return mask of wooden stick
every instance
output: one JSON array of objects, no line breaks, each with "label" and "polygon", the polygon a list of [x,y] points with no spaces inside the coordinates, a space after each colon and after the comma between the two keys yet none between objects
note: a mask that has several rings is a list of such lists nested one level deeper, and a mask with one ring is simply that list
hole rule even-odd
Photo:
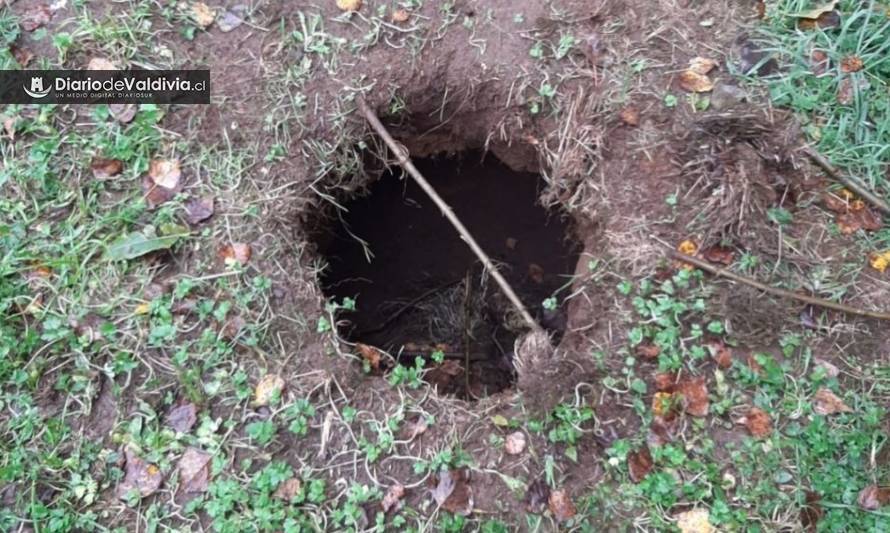
[{"label": "wooden stick", "polygon": [[671,258],[690,264],[714,275],[720,276],[736,282],[741,283],[778,297],[793,299],[815,306],[829,309],[849,314],[884,320],[890,320],[890,314],[874,311],[870,311],[856,308],[815,297],[802,295],[786,290],[766,285],[749,278],[730,271],[726,268],[718,268],[703,260],[682,253],[675,250],[670,250]]},{"label": "wooden stick", "polygon": [[890,206],[876,195],[867,189],[860,183],[852,178],[842,175],[839,170],[835,167],[823,156],[808,146],[803,146],[802,151],[808,156],[830,176],[867,201],[885,215],[890,217]]},{"label": "wooden stick", "polygon": [[536,331],[543,331],[542,327],[534,320],[512,288],[499,272],[491,260],[481,248],[450,207],[439,195],[413,164],[401,146],[399,146],[382,123],[360,95],[357,99],[358,107],[371,126],[396,156],[399,163],[418,184],[421,188],[434,202],[489,272],[528,325],[532,329]]}]

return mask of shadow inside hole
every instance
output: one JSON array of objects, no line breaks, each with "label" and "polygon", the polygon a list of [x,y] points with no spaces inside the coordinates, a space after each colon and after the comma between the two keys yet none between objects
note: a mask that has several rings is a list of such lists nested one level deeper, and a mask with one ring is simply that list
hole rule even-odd
[{"label": "shadow inside hole", "polygon": [[[515,378],[512,359],[513,342],[525,325],[453,227],[414,181],[395,169],[372,184],[367,195],[347,201],[338,221],[318,234],[318,246],[328,264],[321,282],[327,298],[356,298],[356,311],[340,313],[340,334],[349,340],[380,347],[411,367],[419,355],[427,361],[426,380],[443,392],[471,398],[495,393],[510,386]],[[472,151],[455,157],[422,159],[414,162],[500,269],[533,315],[558,337],[566,326],[563,310],[546,311],[541,303],[569,282],[578,258],[578,247],[570,243],[567,221],[536,203],[543,182],[538,175],[514,172],[492,156]],[[431,353],[440,349],[446,357],[444,364],[432,364]]]}]

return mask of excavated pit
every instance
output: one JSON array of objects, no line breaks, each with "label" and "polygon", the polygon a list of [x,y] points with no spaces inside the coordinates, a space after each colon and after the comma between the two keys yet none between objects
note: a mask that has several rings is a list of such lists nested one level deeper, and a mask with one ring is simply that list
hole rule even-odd
[{"label": "excavated pit", "polygon": [[[341,337],[384,349],[403,365],[413,366],[418,355],[428,361],[425,379],[444,393],[470,398],[488,395],[509,387],[515,379],[512,357],[514,339],[524,326],[495,283],[484,273],[481,264],[435,205],[412,180],[396,168],[373,183],[367,194],[344,203],[346,211],[320,231],[316,242],[328,265],[321,278],[325,296],[338,300],[356,298],[356,311],[339,313],[338,327]],[[490,257],[501,266],[501,271],[527,307],[557,338],[565,327],[564,310],[545,309],[543,302],[569,284],[580,252],[570,239],[571,229],[566,219],[536,203],[544,181],[535,174],[514,172],[493,156],[470,151],[454,156],[415,160],[416,166],[451,207]],[[437,350],[445,353],[445,363],[435,364],[430,355]]]}]

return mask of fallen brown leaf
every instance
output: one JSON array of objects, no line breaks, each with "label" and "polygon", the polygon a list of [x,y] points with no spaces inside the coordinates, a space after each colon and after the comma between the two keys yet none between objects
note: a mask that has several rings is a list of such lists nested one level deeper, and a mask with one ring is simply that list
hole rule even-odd
[{"label": "fallen brown leaf", "polygon": [[138,456],[132,447],[128,446],[124,449],[125,461],[125,474],[123,480],[117,485],[116,494],[119,499],[126,499],[135,491],[142,498],[149,496],[156,492],[160,487],[163,480],[163,476],[159,468],[155,465],[147,462]]},{"label": "fallen brown leaf", "polygon": [[400,484],[395,484],[388,489],[381,502],[381,507],[384,513],[388,513],[392,509],[399,510],[402,505],[401,501],[405,494],[405,487]]},{"label": "fallen brown leaf", "polygon": [[828,54],[822,50],[813,50],[810,55],[810,60],[811,70],[815,76],[820,76],[827,72],[830,62]]},{"label": "fallen brown leaf", "polygon": [[112,62],[106,58],[100,57],[93,57],[89,62],[87,66],[87,70],[106,71],[114,71],[119,70],[117,66]]},{"label": "fallen brown leaf", "polygon": [[185,217],[187,222],[192,225],[196,225],[210,218],[214,213],[214,199],[211,197],[191,197],[186,201],[184,206],[185,210]]},{"label": "fallen brown leaf", "polygon": [[823,359],[817,358],[814,361],[816,367],[820,368],[824,371],[826,376],[830,378],[836,378],[840,373],[839,368],[835,365]]},{"label": "fallen brown leaf", "polygon": [[825,416],[845,412],[852,412],[853,410],[848,406],[836,395],[829,388],[821,387],[816,393],[813,398],[814,402],[813,409],[816,414]]},{"label": "fallen brown leaf", "polygon": [[576,509],[572,500],[564,489],[551,491],[548,502],[548,508],[558,522],[564,522],[569,520],[574,517],[576,513]]},{"label": "fallen brown leaf", "polygon": [[638,126],[640,122],[640,112],[636,107],[632,106],[625,106],[619,113],[619,117],[623,123],[629,126]]},{"label": "fallen brown leaf", "polygon": [[657,391],[662,392],[668,392],[674,389],[676,382],[676,374],[669,372],[662,372],[655,375],[655,387]]},{"label": "fallen brown leaf", "polygon": [[363,359],[369,364],[371,369],[375,371],[380,370],[381,356],[380,351],[374,347],[361,343],[357,343],[356,347],[359,351]]},{"label": "fallen brown leaf", "polygon": [[35,55],[29,50],[13,44],[14,45],[10,45],[9,50],[18,64],[23,68],[29,65]]},{"label": "fallen brown leaf", "polygon": [[751,407],[745,416],[739,421],[745,425],[752,436],[759,438],[767,437],[772,433],[772,424],[769,415],[761,409],[756,407]]},{"label": "fallen brown leaf", "polygon": [[686,412],[694,416],[702,417],[708,415],[709,406],[709,402],[707,386],[703,376],[679,383],[675,388],[675,392],[680,393],[683,397],[683,402]]},{"label": "fallen brown leaf", "polygon": [[647,444],[651,447],[658,447],[673,442],[679,422],[678,417],[672,417],[666,418],[662,416],[654,416],[649,428],[647,436]]},{"label": "fallen brown leaf", "polygon": [[225,339],[230,340],[236,339],[247,324],[244,318],[239,315],[235,315],[227,318],[220,332],[221,336]]},{"label": "fallen brown leaf", "polygon": [[429,427],[427,423],[426,418],[421,416],[414,420],[407,423],[402,433],[404,439],[410,442],[410,441],[426,432]]},{"label": "fallen brown leaf", "polygon": [[526,438],[523,432],[517,431],[507,435],[505,442],[505,451],[511,455],[519,455],[525,450],[526,444]]},{"label": "fallen brown leaf", "polygon": [[254,393],[254,406],[267,406],[277,395],[279,398],[285,387],[285,382],[283,378],[276,374],[269,373],[262,377],[256,385]]},{"label": "fallen brown leaf", "polygon": [[186,402],[172,408],[168,413],[166,419],[166,424],[179,433],[185,433],[189,432],[196,422],[197,408],[192,402]]},{"label": "fallen brown leaf", "polygon": [[250,245],[243,243],[232,243],[224,246],[220,251],[220,255],[226,264],[230,265],[234,263],[247,264],[251,257],[252,253]]},{"label": "fallen brown leaf", "polygon": [[40,3],[30,6],[24,13],[19,20],[19,24],[24,31],[31,32],[47,24],[51,19],[52,13],[48,5],[44,3]]},{"label": "fallen brown leaf", "polygon": [[840,0],[832,0],[832,1],[817,7],[801,13],[797,15],[798,18],[807,19],[816,19],[826,13],[830,12],[835,9]]},{"label": "fallen brown leaf", "polygon": [[544,281],[544,277],[545,273],[543,268],[539,265],[534,263],[530,263],[528,267],[528,276],[536,283],[541,285]]},{"label": "fallen brown leaf", "polygon": [[679,84],[682,89],[688,92],[700,93],[712,91],[714,87],[714,82],[707,76],[690,70],[686,70],[679,74]]},{"label": "fallen brown leaf", "polygon": [[273,495],[276,498],[290,503],[300,492],[302,487],[302,483],[300,479],[296,477],[291,477],[278,485]]},{"label": "fallen brown leaf", "polygon": [[718,245],[714,245],[707,249],[703,252],[704,258],[710,262],[722,264],[727,266],[732,264],[734,260],[734,253],[732,249]]},{"label": "fallen brown leaf", "polygon": [[835,9],[838,3],[837,0],[831,2],[823,5],[797,15],[797,22],[798,28],[803,30],[826,29],[834,28],[840,26],[840,13]]},{"label": "fallen brown leaf", "polygon": [[859,209],[850,211],[837,216],[837,222],[841,232],[847,235],[852,234],[861,229],[867,231],[879,231],[883,226],[883,222],[880,216],[867,207]]},{"label": "fallen brown leaf", "polygon": [[702,508],[694,509],[682,512],[676,515],[677,521],[677,526],[682,533],[713,533],[717,531],[709,521],[709,510]]},{"label": "fallen brown leaf", "polygon": [[343,11],[358,11],[362,6],[362,0],[336,0],[336,4],[339,9]]},{"label": "fallen brown leaf", "polygon": [[195,2],[191,7],[190,13],[191,17],[198,27],[205,29],[211,25],[215,21],[216,14],[214,10],[202,2]]},{"label": "fallen brown leaf", "polygon": [[15,133],[16,119],[13,117],[9,117],[3,116],[2,120],[4,131],[10,140],[15,140]]},{"label": "fallen brown leaf", "polygon": [[469,484],[468,473],[467,469],[457,469],[453,470],[442,470],[434,481],[435,486],[430,492],[437,505],[449,512],[466,516],[472,512],[473,506],[472,488]]},{"label": "fallen brown leaf", "polygon": [[635,354],[639,357],[649,360],[654,360],[659,356],[660,352],[660,347],[649,341],[645,341],[635,347]]},{"label": "fallen brown leaf", "polygon": [[718,62],[712,59],[700,57],[696,57],[690,60],[688,70],[700,75],[705,75],[712,71],[718,64]]},{"label": "fallen brown leaf", "polygon": [[148,174],[154,183],[159,186],[168,189],[175,189],[179,187],[181,175],[180,164],[178,160],[153,159],[150,163]]},{"label": "fallen brown leaf", "polygon": [[402,23],[407,21],[410,17],[409,12],[405,9],[400,8],[393,11],[391,17],[392,22],[398,23]]},{"label": "fallen brown leaf", "polygon": [[733,359],[732,350],[721,341],[716,341],[709,344],[712,355],[718,367],[722,369],[726,369],[732,366]]},{"label": "fallen brown leaf", "polygon": [[862,59],[857,56],[847,56],[841,60],[840,67],[843,72],[848,73],[856,72],[862,69],[864,65]]},{"label": "fallen brown leaf", "polygon": [[851,76],[848,75],[841,81],[838,87],[837,98],[838,103],[842,105],[850,105],[854,102],[856,93],[861,93],[867,90],[870,86],[869,82],[864,78],[860,77],[855,83]]},{"label": "fallen brown leaf", "polygon": [[142,185],[143,195],[149,209],[154,209],[160,205],[172,200],[177,194],[178,190],[174,189],[169,189],[156,185],[149,175],[145,175],[142,180]]},{"label": "fallen brown leaf", "polygon": [[112,117],[117,121],[124,124],[130,123],[135,117],[138,109],[136,105],[132,104],[109,104],[109,110]]},{"label": "fallen brown leaf", "polygon": [[216,21],[217,27],[221,32],[226,33],[231,32],[243,24],[245,19],[248,15],[248,6],[244,4],[238,4],[226,10],[220,15],[218,15]]},{"label": "fallen brown leaf", "polygon": [[824,514],[824,512],[820,505],[820,498],[819,494],[813,491],[807,490],[805,493],[805,502],[800,511],[800,519],[802,528],[809,533],[815,533],[818,529],[818,522]]},{"label": "fallen brown leaf", "polygon": [[644,479],[651,471],[654,465],[652,457],[648,446],[643,445],[640,449],[629,453],[627,457],[628,462],[629,476],[634,483],[638,483]]},{"label": "fallen brown leaf", "polygon": [[123,169],[123,164],[121,160],[115,159],[110,159],[95,157],[91,162],[90,167],[94,177],[97,179],[108,179],[121,173]]},{"label": "fallen brown leaf", "polygon": [[872,511],[876,510],[886,505],[890,505],[890,487],[879,487],[875,485],[866,486],[859,494],[858,499],[858,504],[862,509]]},{"label": "fallen brown leaf", "polygon": [[186,494],[201,493],[207,491],[210,475],[210,466],[211,454],[205,452],[199,449],[192,447],[188,447],[184,452],[178,464],[180,476],[179,492]]},{"label": "fallen brown leaf", "polygon": [[657,392],[653,395],[652,406],[654,416],[669,418],[675,416],[675,408],[677,403],[674,394],[670,392]]}]

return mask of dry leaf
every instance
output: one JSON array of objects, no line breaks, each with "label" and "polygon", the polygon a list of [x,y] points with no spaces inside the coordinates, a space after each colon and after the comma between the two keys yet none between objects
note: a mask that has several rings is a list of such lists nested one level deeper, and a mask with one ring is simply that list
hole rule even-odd
[{"label": "dry leaf", "polygon": [[682,533],[713,533],[717,531],[709,521],[709,513],[707,509],[697,508],[680,513],[676,515],[677,519],[677,526]]},{"label": "dry leaf", "polygon": [[123,124],[128,124],[134,119],[138,110],[136,105],[132,104],[109,104],[109,111],[112,117],[117,121]]},{"label": "dry leaf", "polygon": [[874,252],[870,254],[869,258],[870,266],[879,272],[884,273],[890,265],[890,250],[882,253]]},{"label": "dry leaf", "polygon": [[709,344],[712,355],[718,367],[722,369],[726,369],[732,366],[733,357],[732,354],[732,350],[721,341],[716,341]]},{"label": "dry leaf", "polygon": [[20,18],[19,23],[22,29],[28,32],[31,32],[47,24],[51,18],[51,11],[48,5],[44,3],[40,3],[29,7]]},{"label": "dry leaf", "polygon": [[15,136],[15,131],[16,119],[12,117],[3,117],[2,121],[4,130],[7,136],[10,140],[14,140]]},{"label": "dry leaf", "polygon": [[766,18],[766,5],[764,0],[758,0],[755,7],[757,18],[762,20]]},{"label": "dry leaf", "polygon": [[175,189],[180,185],[181,172],[179,160],[154,159],[150,163],[148,174],[156,185],[169,189]]},{"label": "dry leaf", "polygon": [[810,56],[810,61],[811,69],[814,75],[819,76],[827,72],[830,62],[828,54],[822,50],[813,50]]},{"label": "dry leaf", "polygon": [[564,489],[551,491],[548,502],[548,508],[558,522],[564,522],[573,518],[576,513],[576,509],[572,500]]},{"label": "dry leaf", "polygon": [[771,420],[768,414],[760,408],[755,407],[751,407],[746,416],[740,420],[748,429],[752,436],[759,438],[767,437],[771,434],[772,430]]},{"label": "dry leaf", "polygon": [[107,59],[102,57],[93,57],[89,62],[87,66],[87,70],[106,71],[114,71],[119,70],[118,68],[114,63]]},{"label": "dry leaf", "polygon": [[518,243],[518,240],[514,238],[510,237],[508,237],[505,242],[505,245],[507,249],[511,250],[515,250]]},{"label": "dry leaf", "polygon": [[124,452],[125,456],[125,473],[124,478],[119,484],[116,491],[117,497],[121,499],[127,499],[135,490],[141,499],[154,493],[160,488],[163,478],[162,474],[156,465],[149,463],[138,457],[132,447],[127,446]]},{"label": "dry leaf", "polygon": [[187,222],[192,225],[196,225],[210,218],[214,213],[214,199],[211,197],[191,197],[186,201],[184,206],[185,210],[185,217]]},{"label": "dry leaf", "polygon": [[647,436],[647,444],[651,447],[660,447],[673,441],[679,424],[679,420],[676,416],[667,418],[660,416],[654,416],[649,428]]},{"label": "dry leaf", "polygon": [[520,430],[507,435],[505,442],[505,451],[511,455],[519,455],[525,450],[526,444],[526,437]]},{"label": "dry leaf", "polygon": [[816,367],[822,369],[825,373],[828,378],[836,378],[841,373],[838,367],[830,362],[820,358],[816,358],[814,361]]},{"label": "dry leaf", "polygon": [[861,229],[867,231],[878,231],[884,226],[881,217],[874,213],[870,208],[865,207],[860,209],[855,210],[839,215],[836,220],[840,230],[843,234],[850,235]]},{"label": "dry leaf", "polygon": [[673,373],[667,372],[664,372],[655,374],[655,387],[657,391],[661,392],[672,391],[676,384],[676,377]]},{"label": "dry leaf", "polygon": [[864,78],[860,77],[855,83],[851,76],[846,76],[840,83],[838,88],[837,97],[836,97],[839,104],[844,105],[850,105],[854,102],[855,96],[857,92],[861,93],[868,89],[870,86],[869,82]]},{"label": "dry leaf", "polygon": [[818,522],[824,513],[820,505],[820,497],[818,493],[808,490],[805,493],[805,503],[800,510],[800,518],[801,524],[804,530],[810,533],[815,533],[818,529]]},{"label": "dry leaf", "polygon": [[288,502],[292,501],[300,492],[302,487],[302,483],[300,479],[296,477],[291,477],[278,485],[273,495],[276,498]]},{"label": "dry leaf", "polygon": [[336,5],[340,10],[349,12],[354,11],[358,11],[362,6],[362,0],[336,0]]},{"label": "dry leaf", "polygon": [[694,416],[702,417],[707,415],[709,408],[709,402],[707,386],[704,377],[700,377],[679,383],[675,388],[675,392],[680,393],[683,397],[683,402],[686,412]]},{"label": "dry leaf", "polygon": [[210,454],[193,447],[189,447],[184,452],[178,464],[180,477],[179,492],[187,494],[201,493],[207,491],[210,475],[210,461],[212,457]]},{"label": "dry leaf", "polygon": [[425,417],[418,417],[417,419],[408,423],[402,433],[404,439],[410,442],[410,441],[426,432],[429,426],[428,425]]},{"label": "dry leaf", "polygon": [[123,164],[121,160],[115,159],[108,159],[99,157],[94,157],[91,163],[90,167],[95,179],[107,179],[115,176],[121,173],[123,168]]},{"label": "dry leaf", "polygon": [[710,262],[722,264],[727,266],[731,265],[734,260],[734,251],[730,248],[717,245],[714,245],[704,251],[703,254],[704,258]]},{"label": "dry leaf", "polygon": [[364,360],[369,363],[371,370],[377,371],[380,369],[381,357],[379,350],[371,346],[361,343],[357,343],[356,346]]},{"label": "dry leaf", "polygon": [[384,513],[388,513],[392,509],[398,510],[402,507],[401,500],[405,494],[405,487],[400,484],[395,484],[388,489],[381,502],[381,506]]},{"label": "dry leaf", "polygon": [[700,75],[705,75],[712,71],[718,64],[718,62],[711,59],[700,57],[694,57],[690,62],[687,70]]},{"label": "dry leaf", "polygon": [[819,18],[821,16],[834,10],[840,0],[833,0],[827,4],[818,7],[801,13],[796,15],[797,18],[814,20]]},{"label": "dry leaf", "polygon": [[684,70],[679,76],[679,83],[681,88],[686,91],[689,92],[699,93],[712,91],[714,87],[714,82],[705,75],[699,74],[690,70]]},{"label": "dry leaf", "polygon": [[653,415],[660,417],[666,417],[673,416],[674,407],[676,402],[673,394],[669,392],[656,392],[653,396],[652,405]]},{"label": "dry leaf", "polygon": [[28,66],[32,60],[35,55],[28,49],[23,48],[14,44],[9,46],[9,50],[18,64],[23,68]]},{"label": "dry leaf", "polygon": [[252,253],[250,246],[245,243],[232,243],[223,247],[220,251],[220,255],[227,265],[231,265],[237,263],[244,265],[250,260]]},{"label": "dry leaf", "polygon": [[829,388],[821,387],[816,393],[813,398],[814,402],[813,409],[816,414],[825,416],[845,412],[852,412],[853,410],[848,406],[836,395]]},{"label": "dry leaf", "polygon": [[858,500],[858,504],[862,509],[872,511],[876,510],[886,505],[890,504],[890,487],[879,487],[876,485],[870,485],[865,488],[859,493]]},{"label": "dry leaf", "polygon": [[248,6],[243,4],[238,4],[227,10],[220,16],[218,16],[216,23],[219,30],[224,33],[230,32],[242,25],[248,13]]},{"label": "dry leaf", "polygon": [[862,59],[857,56],[847,56],[841,60],[840,67],[843,72],[848,73],[857,72],[863,68],[863,63]]},{"label": "dry leaf", "polygon": [[166,424],[179,433],[187,433],[193,427],[197,420],[196,416],[197,412],[196,406],[193,403],[187,402],[174,407],[167,413]]},{"label": "dry leaf", "polygon": [[144,197],[149,209],[153,209],[164,203],[168,202],[174,198],[178,192],[178,189],[170,189],[159,186],[154,182],[150,176],[147,175],[142,178],[142,188]]},{"label": "dry leaf", "polygon": [[632,106],[627,106],[622,109],[619,114],[620,120],[625,124],[631,126],[638,126],[640,122],[640,112],[636,107]]},{"label": "dry leaf", "polygon": [[457,469],[453,470],[442,470],[435,480],[435,487],[430,491],[437,505],[449,512],[466,516],[472,512],[473,506],[472,488],[469,484],[468,473],[467,469]]},{"label": "dry leaf", "polygon": [[285,386],[283,378],[276,374],[267,374],[260,379],[255,388],[254,401],[254,406],[266,406],[272,401],[273,397],[280,396]]},{"label": "dry leaf", "polygon": [[638,483],[644,479],[651,471],[654,465],[652,457],[648,446],[644,445],[639,450],[630,452],[627,457],[629,473],[631,479],[634,483]]},{"label": "dry leaf", "polygon": [[213,23],[216,15],[214,10],[202,2],[197,2],[191,5],[191,16],[194,21],[201,29],[205,29]]},{"label": "dry leaf", "polygon": [[660,352],[660,347],[651,342],[647,341],[640,344],[635,347],[635,354],[639,357],[649,360],[654,360],[659,356]]},{"label": "dry leaf", "polygon": [[393,10],[391,17],[392,22],[398,23],[402,23],[407,21],[410,17],[409,12],[405,9],[400,9]]}]

